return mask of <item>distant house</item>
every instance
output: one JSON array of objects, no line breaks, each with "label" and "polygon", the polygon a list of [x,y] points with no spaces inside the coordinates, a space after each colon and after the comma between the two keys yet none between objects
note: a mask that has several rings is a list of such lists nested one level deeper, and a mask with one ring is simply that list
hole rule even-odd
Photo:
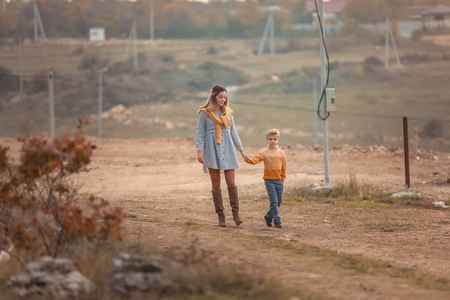
[{"label": "distant house", "polygon": [[435,6],[427,5],[422,6],[412,6],[408,7],[408,11],[409,15],[408,20],[398,22],[399,30],[399,34],[404,37],[410,37],[414,32],[422,30],[432,31],[441,28],[450,28],[450,6],[440,5]]},{"label": "distant house", "polygon": [[442,5],[432,6],[427,5],[423,6],[411,6],[408,8],[409,14],[409,19],[414,20],[420,20],[424,22],[433,21],[441,21],[450,20],[450,6]]},{"label": "distant house", "polygon": [[[323,2],[323,14],[324,12],[323,19],[326,20],[330,21],[332,20],[341,21],[344,8],[345,8],[347,0],[329,0],[331,1]],[[315,2],[314,0],[311,0],[306,2],[306,9],[308,13],[310,13],[314,20],[316,20],[317,16]]]}]

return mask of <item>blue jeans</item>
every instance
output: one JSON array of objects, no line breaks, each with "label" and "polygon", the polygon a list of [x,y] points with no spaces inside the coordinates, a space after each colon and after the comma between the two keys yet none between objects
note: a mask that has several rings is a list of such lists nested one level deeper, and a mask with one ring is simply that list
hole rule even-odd
[{"label": "blue jeans", "polygon": [[284,182],[283,180],[269,180],[265,179],[265,184],[270,203],[270,209],[266,214],[269,218],[273,218],[275,224],[281,224],[281,219],[279,213],[279,209],[277,209],[281,206],[282,202],[282,198]]}]

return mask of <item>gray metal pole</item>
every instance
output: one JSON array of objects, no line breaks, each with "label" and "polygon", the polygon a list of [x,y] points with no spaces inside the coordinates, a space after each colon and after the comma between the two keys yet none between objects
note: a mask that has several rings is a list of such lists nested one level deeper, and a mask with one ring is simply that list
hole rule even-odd
[{"label": "gray metal pole", "polygon": [[103,102],[103,71],[100,71],[99,76],[99,85],[98,112],[98,138],[101,139],[102,137],[102,122]]},{"label": "gray metal pole", "polygon": [[55,122],[54,103],[54,75],[52,71],[51,70],[48,74],[48,78],[49,96],[49,109],[50,129],[50,136],[51,138],[55,138]]},{"label": "gray metal pole", "polygon": [[270,17],[268,17],[266,22],[262,38],[260,42],[260,43],[257,54],[258,57],[261,57],[264,47],[264,46],[266,42],[267,35],[270,27]]},{"label": "gray metal pole", "polygon": [[137,35],[136,22],[134,22],[133,25],[133,48],[134,66],[134,67],[135,72],[138,68],[138,61],[137,44]]},{"label": "gray metal pole", "polygon": [[152,46],[154,46],[154,6],[153,1],[150,6],[150,38]]},{"label": "gray metal pole", "polygon": [[6,11],[6,0],[3,0],[3,9],[5,13]]},{"label": "gray metal pole", "polygon": [[[329,159],[328,152],[328,137],[327,122],[326,118],[323,122],[323,133],[324,155],[324,164],[325,182],[325,186],[329,186],[329,176],[328,163]],[[321,91],[323,91],[325,87],[326,74],[325,69],[325,50],[323,40],[324,40],[325,30],[320,30],[320,48],[321,70]],[[323,0],[320,0],[320,4],[319,11],[320,19],[323,20]],[[322,99],[323,103],[323,115],[325,116],[327,112],[326,99]],[[325,26],[322,24],[323,28]]]},{"label": "gray metal pole", "polygon": [[313,77],[312,80],[313,85],[312,89],[313,101],[313,146],[316,147],[318,146],[317,136],[318,122],[317,100],[317,82],[316,77]]},{"label": "gray metal pole", "polygon": [[275,49],[274,32],[274,12],[270,12],[270,44],[271,56],[273,57],[275,53]]},{"label": "gray metal pole", "polygon": [[35,2],[33,9],[34,11],[34,40],[37,41],[38,39],[38,30],[37,11],[37,7]]},{"label": "gray metal pole", "polygon": [[396,61],[398,66],[401,66],[400,60],[396,44],[394,36],[392,31],[392,27],[390,22],[388,18],[387,20],[388,20],[390,38],[391,38],[394,51],[395,57],[396,57]]},{"label": "gray metal pole", "polygon": [[385,68],[388,69],[389,69],[389,20],[386,16],[386,20],[385,31],[386,29],[385,36]]},{"label": "gray metal pole", "polygon": [[18,44],[19,52],[19,86],[20,94],[23,94],[23,58],[22,43],[22,39],[20,35],[19,38],[19,46]]}]

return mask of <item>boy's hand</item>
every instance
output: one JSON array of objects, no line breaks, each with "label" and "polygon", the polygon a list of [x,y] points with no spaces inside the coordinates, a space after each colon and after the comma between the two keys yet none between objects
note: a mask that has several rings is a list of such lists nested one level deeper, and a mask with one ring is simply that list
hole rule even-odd
[{"label": "boy's hand", "polygon": [[242,156],[244,159],[244,161],[248,163],[250,161],[250,157],[246,154],[244,150],[242,150],[240,151]]}]

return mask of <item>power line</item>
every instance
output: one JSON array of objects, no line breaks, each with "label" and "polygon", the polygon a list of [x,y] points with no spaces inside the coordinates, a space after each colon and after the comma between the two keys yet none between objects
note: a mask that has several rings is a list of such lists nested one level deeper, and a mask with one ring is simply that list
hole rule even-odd
[{"label": "power line", "polygon": [[[283,109],[293,111],[312,112],[316,110],[304,108],[298,107],[291,107],[283,105],[266,104],[262,103],[257,103],[234,101],[235,104],[242,105],[247,105],[263,107],[272,108]],[[335,111],[334,113],[338,115],[346,115],[360,117],[367,117],[381,119],[388,119],[397,120],[403,116],[385,115],[370,114],[345,112],[341,111]],[[100,83],[97,81],[89,81],[60,76],[54,76],[54,79],[63,81],[72,82],[96,86]],[[103,84],[103,87],[132,91],[147,92],[151,92],[148,89],[136,88],[114,85],[107,84]],[[436,119],[432,119],[412,116],[407,118],[419,121],[431,121]],[[22,78],[38,78],[43,80],[47,80],[49,78],[46,76],[41,76],[23,75]],[[13,77],[18,78],[18,75],[10,74],[12,75],[4,74],[0,74],[0,77]],[[450,123],[450,120],[438,120],[441,122],[446,123]],[[153,92],[156,94],[166,94],[163,92]]]},{"label": "power line", "polygon": [[[281,105],[277,105],[257,103],[234,101],[233,103],[241,105],[247,105],[263,107],[282,109],[299,111],[310,112],[316,111],[312,109],[285,106]],[[403,116],[383,115],[356,113],[337,111],[333,113],[340,115],[347,115],[359,117],[368,117],[382,119],[393,119],[397,120]],[[430,121],[436,119],[430,119],[418,117],[409,117],[407,118],[422,121]],[[438,120],[444,123],[450,123],[450,120]]]},{"label": "power line", "polygon": [[[86,84],[95,86],[99,84],[99,82],[97,81],[89,81],[60,76],[54,76],[54,79],[57,80],[71,82]],[[147,92],[151,91],[149,89],[135,88],[130,87],[122,86],[107,84],[103,84],[104,87],[133,91]],[[46,80],[49,78],[46,76],[34,75],[22,75],[23,78],[38,79]],[[16,78],[20,77],[19,75],[11,74],[0,74],[0,77],[12,77]],[[159,94],[163,94],[160,91]]]}]

